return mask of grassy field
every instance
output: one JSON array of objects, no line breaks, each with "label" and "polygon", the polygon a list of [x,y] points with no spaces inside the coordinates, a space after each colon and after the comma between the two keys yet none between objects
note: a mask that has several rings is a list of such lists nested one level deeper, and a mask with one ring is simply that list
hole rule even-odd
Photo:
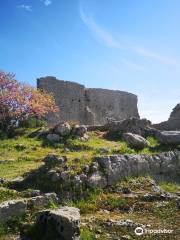
[{"label": "grassy field", "polygon": [[32,170],[37,168],[41,165],[44,158],[48,153],[56,153],[61,156],[65,155],[69,158],[68,164],[73,164],[73,159],[77,158],[81,159],[78,164],[82,164],[87,163],[91,161],[93,156],[99,155],[103,154],[103,147],[107,150],[107,154],[123,154],[127,153],[132,154],[139,153],[154,154],[152,153],[162,150],[158,148],[158,144],[154,138],[148,138],[150,145],[149,147],[137,152],[133,149],[129,148],[124,141],[111,141],[104,138],[103,134],[99,132],[90,132],[89,134],[90,138],[87,142],[83,142],[79,140],[75,139],[68,139],[65,143],[53,144],[49,142],[42,139],[33,138],[29,138],[28,134],[36,130],[37,129],[20,129],[18,133],[15,138],[10,139],[0,140],[0,177],[9,179],[21,176],[26,173]]},{"label": "grassy field", "polygon": [[[94,189],[88,197],[78,201],[66,202],[66,205],[78,207],[81,213],[81,240],[89,240],[102,239],[107,240],[120,238],[121,236],[128,235],[130,239],[139,239],[134,233],[132,229],[117,227],[108,227],[107,222],[109,219],[113,220],[130,219],[136,222],[144,224],[150,224],[153,229],[158,228],[174,229],[175,234],[170,236],[152,236],[150,235],[144,236],[140,239],[177,239],[177,233],[179,217],[179,212],[174,201],[170,201],[162,203],[157,201],[149,202],[140,200],[139,196],[148,193],[152,192],[149,182],[150,178],[138,177],[140,178],[128,178],[118,183],[114,187],[104,190]],[[33,138],[28,137],[29,134],[37,129],[19,129],[17,135],[11,139],[0,140],[0,178],[11,179],[19,176],[23,176],[42,165],[44,157],[49,153],[55,153],[61,156],[66,155],[68,159],[67,164],[73,166],[78,171],[83,165],[92,161],[93,156],[113,154],[132,154],[141,153],[152,154],[172,149],[160,146],[154,138],[148,138],[150,146],[141,151],[136,151],[128,147],[124,141],[120,140],[112,141],[105,138],[105,133],[97,132],[89,132],[90,139],[86,142],[75,139],[67,139],[63,142],[58,144],[53,144],[43,139]],[[18,232],[18,225],[21,219],[7,226],[0,225],[0,240],[12,240]],[[21,198],[24,196],[19,192],[9,189],[5,186],[0,186],[0,203],[7,200]],[[162,189],[171,193],[180,192],[180,185],[163,182],[159,184]],[[129,197],[115,190],[125,188],[129,188],[133,191],[134,195],[138,195],[138,197]],[[26,216],[25,222],[30,221],[28,216]],[[79,158],[79,161],[74,161],[75,158]]]}]

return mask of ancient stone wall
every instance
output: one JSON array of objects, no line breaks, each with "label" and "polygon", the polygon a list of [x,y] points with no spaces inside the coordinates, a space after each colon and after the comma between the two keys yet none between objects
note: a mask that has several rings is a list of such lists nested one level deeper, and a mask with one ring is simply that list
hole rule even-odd
[{"label": "ancient stone wall", "polygon": [[101,125],[107,123],[108,119],[122,120],[131,117],[139,117],[137,106],[137,96],[133,94],[125,92],[119,91],[110,90],[102,89],[89,89],[77,83],[66,81],[58,80],[54,77],[45,77],[37,80],[37,86],[45,91],[53,93],[56,103],[60,107],[60,112],[59,117],[49,116],[48,117],[49,122],[66,121],[71,121],[78,122],[82,124],[97,125]]},{"label": "ancient stone wall", "polygon": [[160,123],[159,124],[155,124],[152,126],[159,130],[168,130],[166,131],[180,130],[180,104],[177,104],[173,109],[168,120]]}]

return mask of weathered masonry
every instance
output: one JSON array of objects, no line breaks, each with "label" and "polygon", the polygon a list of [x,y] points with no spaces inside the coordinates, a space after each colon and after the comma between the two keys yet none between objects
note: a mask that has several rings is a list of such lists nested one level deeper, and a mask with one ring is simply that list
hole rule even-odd
[{"label": "weathered masonry", "polygon": [[47,76],[37,79],[37,87],[53,94],[55,98],[56,104],[59,106],[60,110],[59,118],[52,116],[48,116],[48,121],[52,123],[59,121],[72,121],[77,122],[81,124],[94,125],[101,125],[106,123],[110,119],[120,120],[125,119],[131,117],[139,117],[137,106],[137,96],[133,94],[117,90],[112,90],[93,88],[86,88],[82,85],[74,82],[66,81],[59,80],[54,77]]}]

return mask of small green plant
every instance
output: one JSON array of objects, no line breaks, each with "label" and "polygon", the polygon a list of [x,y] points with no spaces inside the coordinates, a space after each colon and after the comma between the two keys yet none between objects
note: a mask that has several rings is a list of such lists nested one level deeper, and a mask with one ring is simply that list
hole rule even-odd
[{"label": "small green plant", "polygon": [[87,227],[81,227],[81,233],[80,240],[95,240],[95,234],[91,232],[90,231]]},{"label": "small green plant", "polygon": [[0,187],[0,203],[8,200],[15,199],[20,197],[20,195],[17,191],[8,189],[3,187]]},{"label": "small green plant", "polygon": [[147,137],[147,141],[148,141],[150,146],[153,147],[158,145],[158,141],[153,137]]},{"label": "small green plant", "polygon": [[51,209],[57,209],[59,207],[58,204],[53,201],[51,201],[47,204],[46,208]]},{"label": "small green plant", "polygon": [[129,147],[128,147],[126,143],[121,141],[120,144],[120,148],[119,153],[122,154],[132,154],[136,153],[135,150]]}]

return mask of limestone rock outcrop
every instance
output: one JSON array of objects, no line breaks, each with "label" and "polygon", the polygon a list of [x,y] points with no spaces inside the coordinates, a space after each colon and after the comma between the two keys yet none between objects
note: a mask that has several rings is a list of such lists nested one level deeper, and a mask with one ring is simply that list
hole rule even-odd
[{"label": "limestone rock outcrop", "polygon": [[94,157],[96,158],[94,160],[98,162],[100,166],[106,174],[107,178],[108,185],[111,185],[129,176],[133,177],[149,175],[154,177],[155,179],[162,180],[179,181],[180,163],[180,152],[176,151],[177,152],[168,152],[157,154],[150,155],[142,154],[134,154],[118,155]]},{"label": "limestone rock outcrop", "polygon": [[60,140],[60,136],[58,134],[50,133],[47,135],[47,139],[51,142],[59,142]]},{"label": "limestone rock outcrop", "polygon": [[[178,182],[180,181],[179,175],[180,169],[180,151],[170,151],[168,152],[152,154],[123,154],[113,155],[97,156],[93,158],[93,162],[84,166],[79,172],[74,175],[73,172],[73,167],[67,165],[65,156],[64,158],[53,155],[48,155],[45,159],[45,165],[43,165],[28,176],[27,177],[22,184],[22,186],[30,187],[29,183],[36,183],[36,186],[43,191],[47,189],[60,195],[61,195],[63,191],[63,197],[70,199],[76,197],[76,193],[79,193],[79,190],[83,190],[82,195],[91,187],[106,188],[104,187],[110,186],[128,177],[133,177],[144,176],[148,175],[153,177],[157,180],[163,181]],[[69,189],[72,189],[72,185],[76,191],[69,191]]]}]

